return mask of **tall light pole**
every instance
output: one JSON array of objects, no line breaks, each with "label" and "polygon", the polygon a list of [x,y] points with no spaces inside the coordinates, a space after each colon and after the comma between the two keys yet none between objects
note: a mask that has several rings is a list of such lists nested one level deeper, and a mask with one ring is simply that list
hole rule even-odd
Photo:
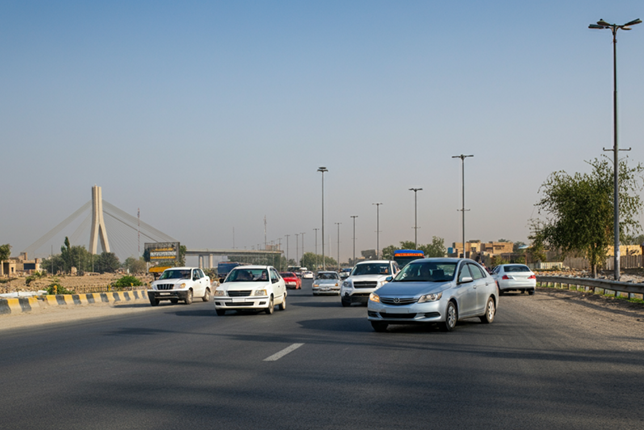
[{"label": "tall light pole", "polygon": [[334,223],[338,226],[337,229],[337,254],[338,258],[337,262],[338,266],[338,269],[340,269],[340,225],[343,223],[338,222]]},{"label": "tall light pole", "polygon": [[318,268],[318,257],[317,238],[317,233],[319,229],[320,228],[316,228],[312,229],[315,231],[315,264],[316,264],[315,269],[317,272]]},{"label": "tall light pole", "polygon": [[304,254],[304,234],[306,233],[302,232],[304,233],[300,233],[301,237],[302,245],[301,249],[302,253],[302,262],[303,264]]},{"label": "tall light pole", "polygon": [[325,227],[324,218],[324,173],[329,171],[326,167],[319,167],[317,171],[322,173],[322,224],[321,228],[322,240],[322,246],[323,266],[323,270],[326,270],[325,259],[324,235],[324,225]]},{"label": "tall light pole", "polygon": [[619,29],[626,30],[631,30],[630,26],[642,23],[641,19],[634,20],[622,25],[610,24],[601,19],[595,24],[590,24],[588,28],[595,29],[610,29],[613,36],[613,72],[614,76],[613,83],[613,107],[614,137],[614,144],[613,149],[608,150],[604,148],[604,151],[614,151],[614,280],[620,280],[620,252],[619,229],[619,179],[618,174],[619,170],[618,155],[619,151],[618,142],[618,126],[617,103],[617,83],[616,34]]},{"label": "tall light pole", "polygon": [[462,214],[462,238],[463,254],[463,258],[466,258],[465,229],[465,211],[466,213],[465,204],[465,198],[464,175],[464,162],[465,158],[473,157],[473,155],[466,155],[462,154],[457,156],[452,156],[452,158],[460,158],[462,161],[462,210],[461,208]]},{"label": "tall light pole", "polygon": [[356,240],[355,233],[355,219],[359,216],[357,216],[353,215],[355,216],[350,216],[353,220],[353,263],[355,266],[355,258],[356,260],[355,253],[355,238]]},{"label": "tall light pole", "polygon": [[287,267],[289,263],[289,236],[291,235],[285,235],[286,239],[286,251]]},{"label": "tall light pole", "polygon": [[379,225],[379,206],[383,204],[384,203],[377,202],[379,203],[372,203],[372,205],[376,205],[377,207],[377,231],[376,229],[377,237],[377,244],[376,255],[376,259],[379,259],[380,252],[379,241],[379,232],[380,234]]},{"label": "tall light pole", "polygon": [[415,209],[415,224],[414,228],[415,232],[415,248],[413,249],[418,249],[417,242],[417,228],[418,230],[417,221],[417,191],[420,191],[424,189],[420,188],[410,188],[409,191],[414,191]]},{"label": "tall light pole", "polygon": [[295,235],[296,239],[296,265],[300,265],[298,258],[299,256],[299,237],[298,239],[299,234],[296,233]]}]

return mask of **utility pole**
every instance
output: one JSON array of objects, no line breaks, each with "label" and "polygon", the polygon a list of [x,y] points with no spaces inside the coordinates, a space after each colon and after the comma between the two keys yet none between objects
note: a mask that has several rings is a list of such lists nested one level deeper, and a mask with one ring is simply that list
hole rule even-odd
[{"label": "utility pole", "polygon": [[317,233],[319,229],[320,228],[316,228],[312,229],[315,231],[315,264],[316,264],[315,269],[317,272],[318,268],[318,256],[317,237]]},{"label": "utility pole", "polygon": [[302,263],[303,263],[305,251],[304,250],[304,234],[306,233],[302,232],[304,233],[300,233],[302,242],[302,248],[301,246],[302,254]]},{"label": "utility pole", "polygon": [[319,167],[317,171],[322,173],[322,224],[321,228],[322,240],[322,248],[323,266],[323,270],[326,270],[324,239],[324,229],[325,225],[324,220],[324,173],[329,171],[326,167]]},{"label": "utility pole", "polygon": [[267,231],[266,225],[267,227],[266,214],[264,217],[264,237],[265,235],[264,250],[268,249],[267,248]]},{"label": "utility pole", "polygon": [[379,239],[379,232],[380,234],[379,225],[379,206],[383,204],[384,203],[377,202],[379,203],[372,203],[372,205],[376,205],[377,207],[377,231],[376,229],[377,236],[377,244],[376,255],[376,259],[379,259],[380,254]]},{"label": "utility pole", "polygon": [[353,265],[355,265],[355,259],[356,261],[355,252],[355,242],[356,238],[355,233],[355,219],[359,216],[353,215],[355,216],[350,216],[353,220],[353,261]]},{"label": "utility pole", "polygon": [[296,239],[296,265],[300,266],[299,257],[299,234],[296,233],[295,235]]},{"label": "utility pole", "polygon": [[415,248],[413,249],[417,250],[418,249],[417,232],[418,228],[417,223],[417,191],[419,191],[423,189],[421,188],[410,188],[409,191],[414,191],[415,201],[415,223],[414,227],[415,233],[415,238],[414,243],[415,241]]},{"label": "utility pole", "polygon": [[473,157],[473,155],[466,155],[462,154],[457,156],[452,156],[452,158],[460,158],[462,161],[462,210],[461,208],[462,214],[462,238],[463,254],[463,258],[467,258],[466,250],[465,237],[465,212],[467,211],[465,208],[465,198],[464,175],[464,162],[465,158]]},{"label": "utility pole", "polygon": [[339,270],[341,265],[340,262],[340,225],[343,223],[338,222],[334,223],[338,226],[337,229],[337,249],[338,263],[337,261],[338,266],[338,270]]},{"label": "utility pole", "polygon": [[286,252],[287,266],[289,263],[289,236],[291,235],[285,235],[286,239]]}]

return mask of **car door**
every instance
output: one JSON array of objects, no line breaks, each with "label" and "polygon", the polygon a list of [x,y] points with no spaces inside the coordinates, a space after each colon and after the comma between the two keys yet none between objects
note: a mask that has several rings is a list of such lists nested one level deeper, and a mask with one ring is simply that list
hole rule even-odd
[{"label": "car door", "polygon": [[276,302],[281,302],[284,295],[285,289],[285,283],[276,271],[275,269],[271,268],[270,273],[271,283],[273,287],[274,295]]},{"label": "car door", "polygon": [[457,279],[457,285],[455,293],[457,297],[459,308],[458,312],[459,318],[471,316],[475,313],[476,303],[476,290],[475,283],[467,263],[463,262],[461,265]]},{"label": "car door", "polygon": [[469,268],[473,278],[474,288],[476,292],[476,303],[474,313],[477,315],[484,313],[486,303],[489,296],[491,288],[490,285],[494,283],[494,280],[488,276],[481,267],[473,263],[468,263]]}]

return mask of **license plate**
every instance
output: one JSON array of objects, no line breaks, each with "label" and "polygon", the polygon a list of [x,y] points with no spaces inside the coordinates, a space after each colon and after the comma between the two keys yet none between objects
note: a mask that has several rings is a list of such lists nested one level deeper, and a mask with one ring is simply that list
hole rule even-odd
[{"label": "license plate", "polygon": [[233,303],[245,303],[246,301],[246,299],[244,298],[233,298]]},{"label": "license plate", "polygon": [[159,295],[166,296],[164,295],[169,295],[172,293],[159,293]]}]

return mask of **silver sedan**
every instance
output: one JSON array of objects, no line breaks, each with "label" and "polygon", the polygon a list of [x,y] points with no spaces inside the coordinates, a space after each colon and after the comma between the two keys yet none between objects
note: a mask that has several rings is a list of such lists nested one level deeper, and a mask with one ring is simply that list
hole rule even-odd
[{"label": "silver sedan", "polygon": [[437,323],[444,332],[453,330],[458,320],[463,318],[478,317],[482,323],[490,323],[494,320],[499,301],[497,286],[492,277],[477,263],[468,259],[444,258],[418,259],[410,263],[389,282],[373,292],[368,300],[368,318],[375,331],[385,331],[390,324]]}]

